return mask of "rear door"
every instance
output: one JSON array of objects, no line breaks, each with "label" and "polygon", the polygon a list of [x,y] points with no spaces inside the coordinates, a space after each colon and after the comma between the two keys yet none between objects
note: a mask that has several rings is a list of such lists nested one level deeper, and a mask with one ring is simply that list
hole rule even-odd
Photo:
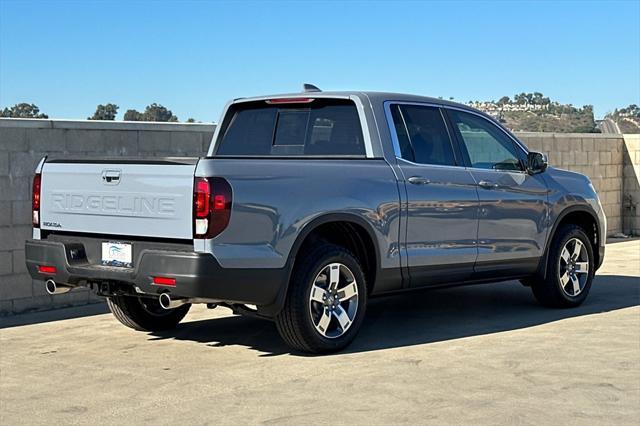
[{"label": "rear door", "polygon": [[100,234],[180,239],[193,239],[192,207],[194,174],[197,162],[196,158],[186,159],[130,160],[85,161],[81,160],[55,160],[44,163],[42,174],[41,229]]},{"label": "rear door", "polygon": [[524,170],[524,161],[526,153],[506,132],[486,118],[478,114],[448,108],[447,113],[451,121],[451,126],[458,139],[472,175],[478,186],[478,193],[480,201],[478,232],[478,257],[475,269],[475,278],[483,278],[526,274],[534,271],[543,252],[546,235],[546,222],[548,215],[547,187],[542,174],[530,175]]},{"label": "rear door", "polygon": [[399,166],[404,176],[407,196],[407,223],[405,244],[412,287],[416,287],[452,281],[462,281],[470,277],[477,254],[476,240],[478,221],[477,215],[478,199],[475,183],[469,171],[464,167],[457,147],[453,144],[440,109],[434,106],[407,104],[391,104],[386,106],[392,117],[395,132],[394,136]]}]

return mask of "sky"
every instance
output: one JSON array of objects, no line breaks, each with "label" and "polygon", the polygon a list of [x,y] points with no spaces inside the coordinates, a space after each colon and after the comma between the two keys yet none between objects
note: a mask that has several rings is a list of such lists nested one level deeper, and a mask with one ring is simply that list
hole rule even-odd
[{"label": "sky", "polygon": [[51,118],[84,119],[94,113],[97,104],[114,103],[120,106],[118,120],[128,108],[141,111],[153,101],[168,107],[183,121],[191,117],[204,122],[217,121],[225,103],[232,98],[300,91],[303,83],[312,83],[325,90],[365,90],[401,92],[459,100],[493,100],[523,92],[539,91],[553,100],[578,106],[593,104],[597,118],[616,108],[640,103],[640,0],[599,2],[575,1],[505,2],[460,1],[440,2],[341,2],[91,1],[28,1],[0,0],[0,108],[23,102],[34,103]]}]

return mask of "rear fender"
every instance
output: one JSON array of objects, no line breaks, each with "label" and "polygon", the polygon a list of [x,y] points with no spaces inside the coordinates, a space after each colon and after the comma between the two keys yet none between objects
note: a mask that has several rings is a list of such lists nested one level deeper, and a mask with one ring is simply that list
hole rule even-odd
[{"label": "rear fender", "polygon": [[362,226],[366,231],[373,242],[376,255],[376,276],[380,276],[380,265],[381,263],[379,245],[372,227],[367,221],[356,215],[347,213],[329,213],[316,218],[305,225],[300,232],[293,245],[286,262],[285,271],[286,281],[282,286],[273,304],[265,306],[259,308],[261,314],[272,317],[276,315],[281,310],[284,305],[288,291],[292,273],[295,265],[296,259],[300,253],[301,247],[309,235],[320,226],[332,222],[347,222]]}]

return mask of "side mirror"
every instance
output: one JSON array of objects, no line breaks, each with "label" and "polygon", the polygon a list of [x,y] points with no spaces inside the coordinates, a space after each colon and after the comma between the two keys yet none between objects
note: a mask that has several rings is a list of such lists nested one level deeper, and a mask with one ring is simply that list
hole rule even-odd
[{"label": "side mirror", "polygon": [[527,169],[528,173],[532,174],[536,174],[544,172],[547,169],[548,165],[547,157],[543,154],[538,152],[529,152],[527,156]]}]

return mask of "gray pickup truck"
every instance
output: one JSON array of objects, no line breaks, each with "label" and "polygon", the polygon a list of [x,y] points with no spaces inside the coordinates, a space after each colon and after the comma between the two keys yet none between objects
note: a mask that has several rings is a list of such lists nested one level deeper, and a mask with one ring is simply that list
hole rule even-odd
[{"label": "gray pickup truck", "polygon": [[33,239],[26,241],[26,263],[31,276],[42,281],[51,295],[84,285],[105,296],[116,319],[136,330],[154,331],[176,327],[193,303],[228,306],[236,312],[273,320],[284,341],[296,350],[319,353],[339,350],[351,343],[363,322],[369,297],[415,289],[520,279],[544,306],[575,307],[584,301],[604,256],[606,218],[593,186],[586,176],[547,166],[545,155],[529,151],[516,137],[489,116],[468,107],[439,99],[391,93],[357,92],[321,92],[315,88],[301,93],[237,99],[227,104],[205,158],[102,159],[43,159],[37,168],[33,186]]}]

